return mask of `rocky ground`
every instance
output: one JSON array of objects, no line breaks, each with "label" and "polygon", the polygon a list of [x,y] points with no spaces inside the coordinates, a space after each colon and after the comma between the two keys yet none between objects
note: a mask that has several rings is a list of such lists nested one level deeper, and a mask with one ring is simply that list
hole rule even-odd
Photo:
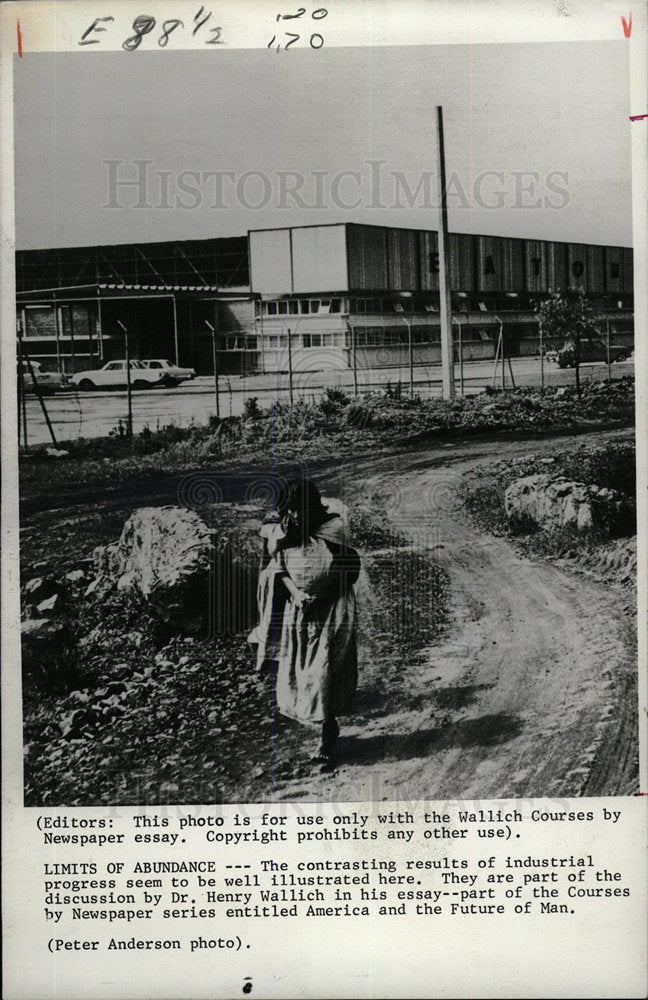
[{"label": "rocky ground", "polygon": [[[59,498],[26,495],[22,517],[25,601],[31,622],[44,620],[59,633],[51,648],[59,653],[44,662],[37,652],[25,665],[26,804],[253,801],[277,799],[402,799],[630,793],[637,782],[636,660],[632,566],[618,576],[605,572],[633,542],[619,539],[592,547],[589,570],[601,578],[573,573],[570,564],[585,568],[583,552],[533,550],[498,526],[477,523],[466,507],[465,478],[507,461],[529,471],[529,441],[471,441],[407,449],[381,457],[360,452],[347,461],[319,459],[301,464],[330,495],[343,495],[353,511],[353,536],[364,557],[359,585],[361,678],[356,714],[345,720],[335,769],[329,774],[314,773],[308,761],[315,735],[275,712],[272,679],[256,676],[244,629],[210,637],[180,634],[144,601],[116,592],[85,596],[96,571],[88,560],[95,545],[117,539],[127,517],[137,507],[183,503],[205,517],[205,508],[241,507],[252,532],[251,506],[263,507],[267,467],[233,468],[225,477],[145,475],[116,491],[70,490]],[[556,456],[556,439],[533,440],[534,461]],[[629,440],[629,431],[597,433],[595,442]],[[583,439],[566,439],[559,448],[576,450]]]}]

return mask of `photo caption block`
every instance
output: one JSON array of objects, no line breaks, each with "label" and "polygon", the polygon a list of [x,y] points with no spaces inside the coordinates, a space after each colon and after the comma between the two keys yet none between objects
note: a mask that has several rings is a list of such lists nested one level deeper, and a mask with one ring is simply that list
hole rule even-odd
[{"label": "photo caption block", "polygon": [[[637,798],[473,804],[217,806],[95,810],[29,810],[25,833],[30,862],[16,908],[33,929],[33,964],[22,970],[15,996],[49,996],[42,983],[56,980],[58,993],[80,998],[89,969],[105,969],[109,975],[95,997],[118,997],[126,981],[135,998],[155,976],[155,996],[200,996],[208,984],[216,996],[238,995],[248,983],[256,995],[278,996],[292,984],[309,982],[308,996],[371,995],[372,983],[380,981],[389,995],[399,995],[411,974],[411,988],[428,981],[439,996],[476,984],[481,961],[495,957],[506,954],[509,967],[502,966],[498,988],[510,990],[535,954],[550,946],[565,963],[546,986],[576,989],[617,976],[612,995],[633,995],[630,980],[618,991],[619,962],[611,969],[601,948],[627,949],[627,967],[637,969],[645,904],[645,872],[639,844],[644,800]],[[512,945],[518,938],[525,944],[517,959]],[[332,942],[336,942],[336,962],[329,961]],[[162,952],[165,975],[158,974]]]}]

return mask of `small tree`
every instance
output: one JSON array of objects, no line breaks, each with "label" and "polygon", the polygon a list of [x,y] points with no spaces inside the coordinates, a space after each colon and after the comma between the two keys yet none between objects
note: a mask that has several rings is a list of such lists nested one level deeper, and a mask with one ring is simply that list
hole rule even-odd
[{"label": "small tree", "polygon": [[592,338],[599,335],[598,323],[601,321],[601,317],[587,297],[583,288],[570,288],[541,302],[535,310],[543,329],[544,336],[558,340],[560,348],[564,348],[567,344],[573,345],[576,390],[580,399],[581,391],[579,367],[580,363],[580,347],[582,340]]}]

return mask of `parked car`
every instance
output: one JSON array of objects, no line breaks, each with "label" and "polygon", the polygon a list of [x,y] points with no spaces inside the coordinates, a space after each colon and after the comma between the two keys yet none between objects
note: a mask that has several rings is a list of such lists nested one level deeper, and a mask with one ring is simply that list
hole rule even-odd
[{"label": "parked car", "polygon": [[[82,391],[89,391],[98,388],[127,388],[127,369],[125,360],[114,360],[106,363],[102,368],[75,373],[71,378],[71,385],[79,387]],[[130,360],[130,374],[131,386],[135,389],[145,389],[165,384],[159,371],[147,369],[139,360]]]},{"label": "parked car", "polygon": [[[35,380],[40,391],[41,395],[51,395],[62,389],[66,388],[68,383],[68,376],[57,372],[53,372],[43,371],[41,363],[37,361],[31,361],[31,366]],[[27,361],[23,360],[21,364],[22,376],[22,383],[25,394],[36,394],[37,390],[32,377]]]},{"label": "parked car", "polygon": [[[602,362],[607,363],[608,355],[608,350],[606,342],[600,339],[584,340],[580,341],[580,363],[589,362]],[[556,354],[557,362],[560,368],[575,367],[575,349],[573,343],[567,343]],[[611,362],[621,362],[627,360],[633,349],[620,344],[610,343],[609,354]]]},{"label": "parked car", "polygon": [[171,364],[165,359],[146,359],[141,361],[142,365],[151,370],[161,372],[165,384],[169,386],[178,386],[182,381],[191,380],[196,377],[196,371],[192,368],[186,368]]}]

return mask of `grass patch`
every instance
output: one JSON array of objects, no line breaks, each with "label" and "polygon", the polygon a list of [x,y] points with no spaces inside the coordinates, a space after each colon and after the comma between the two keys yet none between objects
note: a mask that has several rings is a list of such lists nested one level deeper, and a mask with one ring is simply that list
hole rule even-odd
[{"label": "grass patch", "polygon": [[452,400],[434,399],[425,401],[395,392],[392,387],[352,401],[339,387],[330,387],[320,401],[275,402],[269,409],[260,409],[254,396],[247,400],[244,415],[211,420],[206,424],[182,428],[170,425],[153,430],[146,428],[130,440],[122,434],[63,443],[68,458],[49,458],[45,445],[31,448],[21,461],[21,487],[22,495],[56,493],[79,486],[110,488],[129,476],[181,471],[213,465],[220,461],[264,462],[271,454],[275,460],[297,456],[310,460],[390,449],[448,437],[490,433],[543,433],[628,424],[634,421],[634,378],[626,377],[615,381],[586,383],[580,400],[572,387],[494,391]]},{"label": "grass patch", "polygon": [[446,572],[427,555],[412,550],[390,553],[382,552],[365,560],[367,573],[373,589],[381,598],[369,611],[368,621],[365,626],[369,634],[379,638],[379,645],[386,662],[401,665],[437,640],[447,621],[447,606],[449,578]]}]

